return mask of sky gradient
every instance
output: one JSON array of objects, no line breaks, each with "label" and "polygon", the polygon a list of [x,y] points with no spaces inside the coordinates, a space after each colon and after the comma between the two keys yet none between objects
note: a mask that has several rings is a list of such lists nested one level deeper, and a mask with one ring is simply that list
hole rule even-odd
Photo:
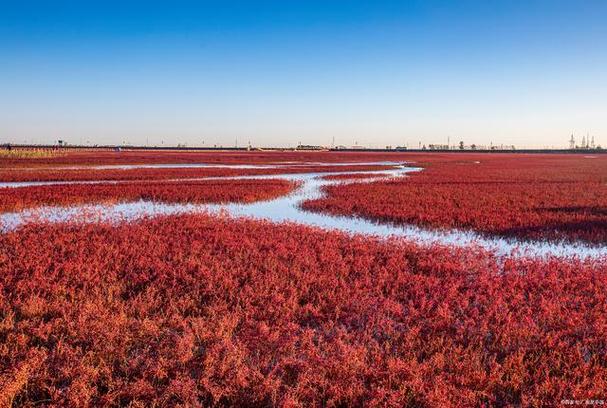
[{"label": "sky gradient", "polygon": [[294,146],[298,143],[349,146],[356,143],[373,147],[445,143],[514,144],[520,147],[565,147],[571,132],[579,139],[589,131],[600,144],[607,145],[607,1],[428,1],[290,1],[114,2],[4,2],[0,4],[0,142],[52,143],[59,138],[73,144],[123,143],[161,145],[244,145],[250,141],[254,146]]}]

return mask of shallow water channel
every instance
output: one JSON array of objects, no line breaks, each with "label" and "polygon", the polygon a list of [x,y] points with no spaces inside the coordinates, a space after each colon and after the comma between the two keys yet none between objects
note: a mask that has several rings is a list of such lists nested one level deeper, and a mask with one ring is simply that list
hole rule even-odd
[{"label": "shallow water channel", "polygon": [[[353,234],[360,234],[384,237],[400,237],[423,245],[440,244],[460,247],[477,246],[494,252],[498,255],[555,256],[600,257],[607,256],[607,246],[590,246],[580,243],[528,241],[484,236],[472,232],[455,230],[439,230],[411,225],[396,225],[375,222],[352,216],[336,216],[305,211],[299,207],[303,201],[322,197],[324,186],[339,183],[363,183],[402,177],[406,177],[408,173],[422,170],[390,162],[339,164],[344,165],[385,165],[394,167],[388,170],[366,171],[355,171],[347,170],[322,173],[284,174],[176,179],[170,181],[269,179],[282,179],[299,182],[300,186],[290,194],[274,199],[245,204],[238,203],[224,204],[173,204],[142,201],[104,205],[85,205],[65,207],[44,207],[16,212],[0,214],[0,227],[6,232],[30,222],[64,222],[68,221],[89,222],[109,221],[114,222],[129,221],[151,216],[196,213],[226,214],[235,218],[243,217],[269,220],[276,223],[291,222],[331,230],[338,230]],[[14,182],[0,183],[0,188],[17,188],[26,186],[71,184],[132,183],[137,181],[99,181],[85,182]],[[370,174],[382,177],[369,179],[325,180],[324,176],[344,174]],[[243,165],[184,164],[179,167],[214,167],[252,168]],[[262,165],[266,168],[277,168],[285,165]],[[161,168],[174,165],[151,165]],[[335,165],[330,162],[321,165]],[[152,182],[147,179],[138,182]],[[118,168],[132,168],[122,166]]]}]

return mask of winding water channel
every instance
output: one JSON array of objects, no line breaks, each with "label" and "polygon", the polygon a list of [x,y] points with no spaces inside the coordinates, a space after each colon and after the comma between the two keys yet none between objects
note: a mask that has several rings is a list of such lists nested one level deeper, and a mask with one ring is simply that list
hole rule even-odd
[{"label": "winding water channel", "polygon": [[[323,197],[323,186],[339,183],[362,183],[401,177],[406,177],[408,173],[422,170],[391,162],[375,162],[371,163],[315,163],[311,165],[381,165],[392,166],[390,170],[362,171],[345,170],[341,171],[307,173],[173,179],[169,181],[272,179],[281,179],[299,182],[300,186],[290,194],[274,199],[245,204],[238,203],[224,204],[175,204],[141,201],[112,204],[86,205],[63,207],[46,207],[0,214],[0,227],[4,232],[13,230],[25,224],[33,222],[125,222],[153,216],[192,213],[226,214],[236,218],[242,217],[268,220],[276,223],[291,222],[331,230],[338,230],[353,234],[360,234],[384,237],[400,237],[423,245],[440,244],[460,247],[477,246],[494,252],[498,255],[516,255],[541,257],[550,256],[590,258],[607,257],[607,246],[589,246],[582,243],[526,241],[480,235],[470,231],[450,230],[439,230],[411,225],[396,225],[375,222],[357,217],[328,215],[301,210],[300,204],[306,200]],[[271,165],[185,164],[181,165],[132,165],[106,166],[102,168],[141,168],[152,166],[163,169],[169,166],[188,167],[277,168],[285,165]],[[37,182],[10,182],[0,183],[0,188],[13,188],[46,185],[117,183],[132,183],[138,181],[109,181],[100,180],[84,182],[80,181],[58,182],[53,181]],[[322,177],[345,173],[350,174],[365,173],[381,177],[371,179],[327,180]],[[149,179],[138,182],[151,182]],[[246,167],[242,166],[265,166],[261,167]]]}]

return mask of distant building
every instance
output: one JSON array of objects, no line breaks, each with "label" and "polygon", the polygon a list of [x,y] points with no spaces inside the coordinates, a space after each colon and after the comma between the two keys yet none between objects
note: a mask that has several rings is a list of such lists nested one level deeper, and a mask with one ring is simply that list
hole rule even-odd
[{"label": "distant building", "polygon": [[326,150],[326,148],[322,146],[314,145],[307,145],[299,144],[296,148],[296,150]]},{"label": "distant building", "polygon": [[449,145],[447,144],[429,144],[428,146],[429,150],[449,150]]}]

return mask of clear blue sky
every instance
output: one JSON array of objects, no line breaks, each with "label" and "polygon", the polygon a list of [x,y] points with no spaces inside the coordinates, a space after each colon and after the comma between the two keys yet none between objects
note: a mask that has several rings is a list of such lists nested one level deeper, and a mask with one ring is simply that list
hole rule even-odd
[{"label": "clear blue sky", "polygon": [[396,145],[456,141],[481,144],[504,143],[526,146],[564,146],[572,131],[579,137],[590,131],[602,145],[607,144],[607,1],[577,0],[516,1],[283,1],[121,2],[7,1],[0,3],[0,142],[42,142],[64,139],[71,143],[121,143],[233,145],[251,142],[256,145],[330,144],[334,136],[336,144]]}]

